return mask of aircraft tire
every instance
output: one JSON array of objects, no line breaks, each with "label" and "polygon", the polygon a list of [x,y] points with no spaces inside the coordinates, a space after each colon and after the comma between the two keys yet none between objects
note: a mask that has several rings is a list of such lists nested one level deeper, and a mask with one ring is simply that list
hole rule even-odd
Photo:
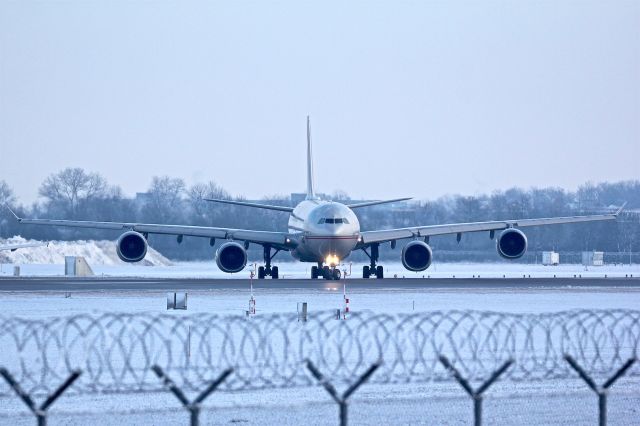
[{"label": "aircraft tire", "polygon": [[278,279],[279,277],[279,270],[277,266],[273,266],[271,269],[271,275],[272,279]]},{"label": "aircraft tire", "polygon": [[311,267],[311,279],[317,279],[319,275],[318,272],[318,267],[314,265],[314,266]]},{"label": "aircraft tire", "polygon": [[366,279],[370,277],[370,267],[365,265],[364,267],[363,265],[363,278]]},{"label": "aircraft tire", "polygon": [[262,266],[261,265],[258,269],[258,279],[264,279],[265,277],[265,268]]},{"label": "aircraft tire", "polygon": [[329,280],[332,278],[331,270],[330,270],[329,266],[324,266],[322,269],[322,277],[323,275],[324,279]]},{"label": "aircraft tire", "polygon": [[376,277],[377,279],[381,279],[384,278],[384,271],[382,266],[377,266],[376,271]]},{"label": "aircraft tire", "polygon": [[333,279],[336,280],[340,280],[341,274],[340,270],[337,268],[336,268],[332,271],[333,273]]}]

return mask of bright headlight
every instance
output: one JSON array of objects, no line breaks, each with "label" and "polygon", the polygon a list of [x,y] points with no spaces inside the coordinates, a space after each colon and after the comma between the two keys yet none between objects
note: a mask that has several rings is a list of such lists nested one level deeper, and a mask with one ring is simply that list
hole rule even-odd
[{"label": "bright headlight", "polygon": [[326,264],[329,266],[334,267],[339,265],[339,258],[335,255],[328,255],[325,260],[325,264]]}]

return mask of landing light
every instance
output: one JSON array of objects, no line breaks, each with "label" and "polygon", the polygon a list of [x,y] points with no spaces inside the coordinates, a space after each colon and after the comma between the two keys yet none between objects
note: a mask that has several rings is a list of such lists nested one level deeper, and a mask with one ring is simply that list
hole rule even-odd
[{"label": "landing light", "polygon": [[330,265],[328,266],[334,267],[339,265],[339,258],[335,255],[328,255],[325,260],[325,264]]}]

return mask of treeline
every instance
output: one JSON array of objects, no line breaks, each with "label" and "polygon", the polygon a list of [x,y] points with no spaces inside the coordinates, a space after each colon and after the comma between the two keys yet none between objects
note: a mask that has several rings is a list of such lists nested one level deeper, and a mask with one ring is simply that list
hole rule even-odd
[{"label": "treeline", "polygon": [[[0,204],[8,204],[25,217],[194,225],[281,231],[287,229],[287,213],[207,202],[203,198],[237,199],[214,182],[201,183],[188,187],[181,178],[154,177],[148,190],[132,198],[124,196],[121,188],[109,184],[103,176],[77,168],[67,168],[46,178],[39,188],[40,201],[28,207],[18,203],[13,191],[4,181],[0,180]],[[395,205],[357,209],[362,229],[366,230],[448,223],[606,213],[626,201],[628,210],[640,209],[640,180],[614,183],[586,184],[574,192],[556,188],[511,189],[490,194],[470,196],[452,195],[429,201],[418,201]],[[607,222],[541,227],[526,229],[531,252],[550,250],[565,252],[578,252],[586,250],[601,250],[609,252],[640,252],[640,223],[636,213],[625,213],[617,222]],[[116,239],[119,233],[114,231],[18,225],[6,209],[0,210],[0,237],[7,238],[15,235],[42,240]],[[491,254],[495,249],[495,241],[491,241],[487,233],[464,235],[458,244],[454,235],[432,238],[430,242],[436,254],[458,251],[455,260],[477,260],[479,253]],[[174,259],[211,259],[214,253],[207,239],[186,237],[180,245],[174,236],[150,236],[150,243],[165,255]],[[290,197],[274,195],[263,199],[270,204],[291,205]],[[382,258],[399,259],[399,250],[392,252],[388,246],[380,248]],[[260,259],[260,247],[251,247],[251,258]],[[349,201],[348,195],[341,191],[333,195],[343,201]],[[363,260],[362,254],[353,254],[353,260]],[[277,259],[289,259],[285,253]]]}]

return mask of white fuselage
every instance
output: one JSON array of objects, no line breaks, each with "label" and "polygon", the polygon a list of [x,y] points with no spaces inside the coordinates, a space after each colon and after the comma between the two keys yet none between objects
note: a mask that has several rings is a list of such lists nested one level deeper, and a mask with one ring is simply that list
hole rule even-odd
[{"label": "white fuselage", "polygon": [[304,262],[323,262],[332,266],[347,257],[356,246],[360,237],[360,224],[354,212],[346,205],[336,202],[331,202],[311,199],[303,201],[295,207],[289,218],[288,227],[290,233],[297,236],[299,244],[291,253],[294,258]]}]

